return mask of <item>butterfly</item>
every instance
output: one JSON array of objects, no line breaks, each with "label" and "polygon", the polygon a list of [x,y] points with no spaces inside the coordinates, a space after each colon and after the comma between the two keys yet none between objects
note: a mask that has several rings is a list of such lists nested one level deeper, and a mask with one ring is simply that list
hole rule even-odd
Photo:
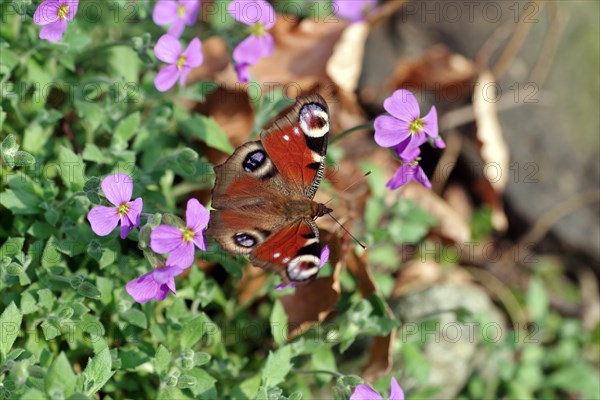
[{"label": "butterfly", "polygon": [[235,254],[249,255],[251,264],[279,274],[283,284],[306,282],[316,277],[320,267],[321,246],[319,240],[319,232],[315,219],[333,211],[325,205],[312,200],[323,178],[329,131],[328,105],[320,95],[298,97],[289,113],[274,122],[270,128],[262,132],[260,140],[249,142],[241,146],[222,164],[215,167],[216,180],[212,195],[212,209],[207,234],[215,238],[224,249]]}]

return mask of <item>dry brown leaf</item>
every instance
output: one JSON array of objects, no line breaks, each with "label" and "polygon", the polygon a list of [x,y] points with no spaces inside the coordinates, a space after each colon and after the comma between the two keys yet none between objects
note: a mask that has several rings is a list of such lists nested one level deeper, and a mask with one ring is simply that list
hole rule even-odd
[{"label": "dry brown leaf", "polygon": [[[495,190],[500,193],[504,192],[509,176],[509,152],[507,143],[504,139],[496,108],[496,102],[497,98],[495,78],[490,71],[484,71],[479,77],[473,95],[473,107],[477,129],[477,137],[481,144],[480,154],[485,164],[493,166],[496,172],[491,176],[486,176]],[[487,167],[484,172],[488,170]]]},{"label": "dry brown leaf", "polygon": [[435,217],[438,221],[437,229],[442,236],[452,240],[456,243],[463,243],[470,240],[471,236],[471,231],[468,222],[458,213],[443,199],[428,189],[414,182],[410,182],[400,193],[400,197],[411,199],[420,207]]},{"label": "dry brown leaf", "polygon": [[242,305],[246,304],[254,300],[257,294],[264,286],[268,280],[268,275],[264,270],[255,267],[248,263],[244,269],[242,278],[239,282],[236,287],[238,301]]},{"label": "dry brown leaf", "polygon": [[463,270],[458,268],[454,268],[448,272],[444,271],[440,265],[433,260],[411,260],[404,265],[397,276],[392,293],[392,297],[400,297],[412,292],[420,291],[432,286],[444,283],[453,283],[458,284],[472,281],[469,274]]},{"label": "dry brown leaf", "polygon": [[402,59],[398,61],[388,86],[392,89],[402,88],[415,89],[430,89],[434,90],[447,99],[458,99],[470,93],[473,86],[468,84],[475,76],[475,65],[462,55],[452,53],[445,45],[435,45],[430,48],[420,57],[416,59]]},{"label": "dry brown leaf", "polygon": [[365,44],[371,27],[364,21],[349,25],[344,31],[339,41],[335,46],[332,55],[327,64],[327,72],[332,81],[348,93],[352,93],[356,91],[362,68]]},{"label": "dry brown leaf", "polygon": [[467,191],[464,186],[455,183],[451,183],[445,190],[442,196],[451,208],[455,210],[465,221],[469,221],[471,218],[474,210],[474,206],[470,197]]}]

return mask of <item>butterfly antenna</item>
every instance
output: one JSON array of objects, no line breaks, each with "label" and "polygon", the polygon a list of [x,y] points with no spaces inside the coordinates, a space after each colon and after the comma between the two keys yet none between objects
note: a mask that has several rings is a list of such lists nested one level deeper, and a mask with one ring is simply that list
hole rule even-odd
[{"label": "butterfly antenna", "polygon": [[[348,190],[360,181],[357,179],[348,186],[343,190],[340,193],[346,192]],[[368,171],[363,175],[363,179],[364,178],[371,174],[371,171]],[[323,204],[325,205],[331,201],[332,201],[334,197],[333,197]]]},{"label": "butterfly antenna", "polygon": [[327,215],[331,217],[352,239],[364,249],[366,249],[366,246],[364,245],[353,235],[330,213],[327,213]]}]

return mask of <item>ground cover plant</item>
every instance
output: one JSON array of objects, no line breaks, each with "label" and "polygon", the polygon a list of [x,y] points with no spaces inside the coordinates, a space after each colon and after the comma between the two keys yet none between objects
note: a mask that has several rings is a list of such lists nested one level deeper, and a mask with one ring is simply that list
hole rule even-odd
[{"label": "ground cover plant", "polygon": [[[540,93],[561,37],[542,30],[540,21],[561,22],[567,7],[539,2],[457,5],[460,18],[443,2],[420,2],[360,0],[307,1],[217,0],[102,1],[88,0],[17,0],[0,2],[0,399],[188,398],[235,399],[600,398],[600,304],[594,255],[542,241],[563,216],[600,201],[596,186],[528,224],[511,211],[510,187],[535,184],[544,176],[533,162],[512,163],[500,116],[504,109],[523,108]],[[247,257],[229,254],[208,233],[216,165],[222,164],[240,145],[257,139],[302,96],[316,93],[321,95],[329,107],[329,140],[324,177],[314,199],[334,210],[318,219],[321,247],[317,278],[307,285],[282,284],[277,274],[250,265]],[[428,25],[428,14],[439,27],[445,22],[482,29],[472,52],[456,50]],[[527,36],[543,43],[529,83],[512,77],[526,63],[517,56]]]}]

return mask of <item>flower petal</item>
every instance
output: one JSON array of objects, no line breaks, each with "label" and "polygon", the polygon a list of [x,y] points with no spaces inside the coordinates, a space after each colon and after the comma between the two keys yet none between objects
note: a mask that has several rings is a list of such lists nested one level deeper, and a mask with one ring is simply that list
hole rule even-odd
[{"label": "flower petal", "polygon": [[193,240],[193,242],[200,250],[205,251],[206,251],[207,246],[206,244],[206,240],[202,232],[198,232]]},{"label": "flower petal", "polygon": [[420,112],[419,105],[415,96],[410,91],[403,89],[395,91],[390,97],[384,100],[384,108],[392,115],[400,120],[410,122],[420,117]]},{"label": "flower petal", "polygon": [[185,65],[194,68],[199,67],[203,62],[203,58],[202,47],[200,39],[194,38],[189,44],[187,48],[184,53],[186,61]]},{"label": "flower petal", "polygon": [[433,188],[430,182],[429,179],[423,170],[420,166],[417,166],[414,175],[414,180],[420,183],[425,187],[429,189]]},{"label": "flower petal", "polygon": [[359,21],[364,20],[369,11],[374,8],[377,4],[377,0],[334,0],[332,5],[334,11],[336,15],[351,22],[355,22]]},{"label": "flower petal", "polygon": [[183,272],[183,270],[174,266],[168,265],[162,268],[156,268],[152,271],[154,280],[159,284],[166,284],[169,280]]},{"label": "flower petal", "polygon": [[328,261],[330,254],[330,250],[328,245],[325,245],[322,250],[321,252],[320,259],[320,264],[319,268],[322,268],[327,261]]},{"label": "flower petal", "polygon": [[165,284],[170,291],[175,294],[176,294],[176,290],[175,281],[173,277],[169,279],[165,282]]},{"label": "flower petal", "polygon": [[159,254],[163,254],[171,252],[183,243],[182,232],[180,229],[169,225],[160,225],[150,233],[150,246],[153,251]]},{"label": "flower petal", "polygon": [[121,239],[125,239],[126,238],[133,227],[133,225],[127,216],[128,215],[124,215],[124,216],[120,218],[121,226],[121,230],[120,235]]},{"label": "flower petal", "polygon": [[178,5],[175,1],[169,0],[159,0],[156,4],[153,11],[152,18],[154,23],[158,25],[166,25],[172,23],[177,17]]},{"label": "flower petal", "polygon": [[154,82],[156,89],[162,92],[166,92],[168,90],[176,83],[180,73],[176,65],[170,65],[161,69],[157,74],[154,80]]},{"label": "flower petal", "polygon": [[76,14],[77,13],[79,0],[72,0],[66,1],[62,1],[63,4],[67,4],[69,8],[69,10],[67,14],[67,21],[72,21]]},{"label": "flower petal", "polygon": [[167,259],[167,264],[178,267],[182,269],[188,268],[193,264],[194,260],[194,244],[191,242],[187,243],[183,243],[178,247],[174,250],[171,253]]},{"label": "flower petal", "polygon": [[192,25],[196,23],[197,15],[201,5],[199,0],[180,0],[179,3],[185,7],[186,11],[183,19],[186,25]]},{"label": "flower petal", "polygon": [[443,149],[447,146],[446,145],[445,142],[441,136],[438,136],[432,140],[436,148]]},{"label": "flower petal", "polygon": [[389,189],[393,190],[405,185],[413,179],[414,172],[414,168],[407,164],[405,164],[398,168],[391,179],[386,185]]},{"label": "flower petal", "polygon": [[179,72],[179,83],[182,88],[185,84],[187,79],[187,77],[191,71],[191,68],[187,66],[183,66]]},{"label": "flower petal", "polygon": [[113,205],[117,206],[130,201],[133,189],[133,181],[131,177],[123,173],[118,173],[116,174],[110,175],[104,178],[101,184],[102,190],[106,197]]},{"label": "flower petal", "polygon": [[389,400],[403,400],[406,398],[402,389],[395,378],[393,376],[390,382],[390,395]]},{"label": "flower petal", "polygon": [[62,39],[63,34],[67,28],[67,21],[64,19],[60,19],[43,27],[40,32],[39,37],[43,39],[47,40],[51,42],[56,42]]},{"label": "flower petal", "polygon": [[208,224],[210,216],[209,212],[196,198],[192,198],[187,201],[186,207],[186,226],[191,229],[195,232],[201,232]]},{"label": "flower petal", "polygon": [[428,114],[423,118],[424,126],[423,130],[429,137],[436,138],[439,136],[438,127],[438,123],[437,112],[435,106],[432,106]]},{"label": "flower petal", "polygon": [[265,30],[272,28],[275,23],[275,12],[272,6],[264,0],[255,0],[251,1],[245,0],[232,0],[228,7],[228,13],[234,18],[240,22],[252,26],[259,22],[263,22]]},{"label": "flower petal", "polygon": [[410,136],[410,132],[407,124],[391,116],[384,115],[376,118],[374,124],[375,133],[374,138],[378,145],[384,147],[391,147],[398,144]]},{"label": "flower petal", "polygon": [[413,161],[418,157],[420,153],[420,147],[409,148],[410,138],[408,138],[397,145],[392,147],[393,150],[405,163],[409,163]]},{"label": "flower petal", "polygon": [[53,0],[44,0],[38,7],[35,12],[33,16],[33,20],[36,25],[40,26],[44,26],[52,23],[58,20],[58,12],[60,5],[59,1]]},{"label": "flower petal", "polygon": [[235,63],[235,65],[234,65],[238,78],[238,80],[242,83],[248,83],[250,79],[250,75],[248,69],[251,65],[247,63]]},{"label": "flower petal", "polygon": [[143,205],[142,198],[138,198],[129,203],[129,210],[126,215],[129,220],[133,226],[138,227],[140,226],[140,216],[142,211]]},{"label": "flower petal", "polygon": [[273,38],[270,34],[266,34],[260,38],[254,35],[249,36],[237,45],[233,52],[232,56],[235,63],[242,64],[249,64],[251,65],[255,63],[261,58],[269,55],[272,53],[274,46]]},{"label": "flower petal", "polygon": [[95,206],[88,214],[87,218],[90,223],[92,229],[94,233],[100,236],[105,236],[111,233],[116,227],[119,221],[119,216],[115,207]]},{"label": "flower petal", "polygon": [[182,47],[178,39],[168,34],[160,36],[154,48],[154,52],[157,58],[162,61],[169,64],[175,64],[180,56],[182,51]]},{"label": "flower petal", "polygon": [[136,278],[126,284],[126,291],[133,297],[136,302],[140,303],[144,303],[149,301],[157,297],[160,293],[160,287],[161,285],[156,282],[153,277],[153,271]]},{"label": "flower petal", "polygon": [[185,23],[183,19],[178,18],[177,17],[169,28],[167,32],[167,34],[175,38],[180,38],[185,28]]},{"label": "flower petal", "polygon": [[354,391],[350,397],[350,400],[382,400],[382,397],[373,389],[369,386],[365,384],[359,384],[354,390]]}]

